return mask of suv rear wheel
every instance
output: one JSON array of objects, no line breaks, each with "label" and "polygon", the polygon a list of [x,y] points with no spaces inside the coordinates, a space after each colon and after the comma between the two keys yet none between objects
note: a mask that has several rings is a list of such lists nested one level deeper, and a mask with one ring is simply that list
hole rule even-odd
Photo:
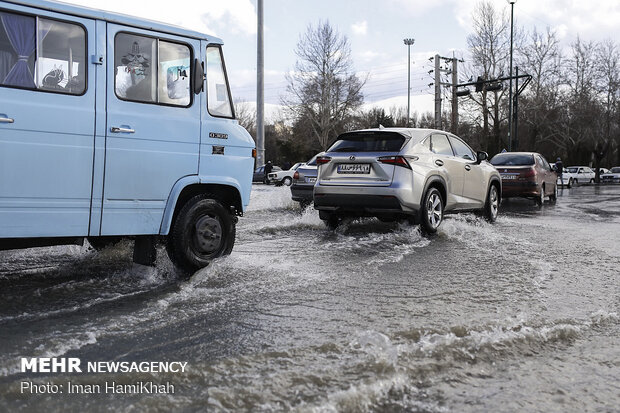
[{"label": "suv rear wheel", "polygon": [[335,229],[339,226],[341,220],[340,219],[337,215],[331,212],[320,210],[319,211],[319,215],[320,219],[324,221],[325,225],[330,229],[334,230]]},{"label": "suv rear wheel", "polygon": [[210,261],[218,257],[230,254],[234,245],[236,229],[235,224],[235,219],[212,194],[202,194],[191,198],[183,207],[174,221],[167,242],[167,248],[168,254],[173,263],[187,272],[193,272],[208,265]]},{"label": "suv rear wheel", "polygon": [[420,222],[422,229],[426,232],[431,234],[436,232],[443,219],[443,200],[439,191],[437,188],[431,187],[427,191],[424,197],[421,210],[421,217]]},{"label": "suv rear wheel", "polygon": [[484,215],[486,219],[490,222],[494,222],[497,218],[499,207],[499,196],[497,186],[494,184],[492,184],[489,189],[484,209]]}]

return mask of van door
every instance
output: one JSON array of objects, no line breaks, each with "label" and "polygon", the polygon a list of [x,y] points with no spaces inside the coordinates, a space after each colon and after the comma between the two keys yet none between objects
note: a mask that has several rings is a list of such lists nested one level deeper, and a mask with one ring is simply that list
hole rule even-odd
[{"label": "van door", "polygon": [[200,44],[199,40],[189,39],[113,24],[107,24],[108,60],[106,146],[101,235],[135,235],[159,233],[166,202],[173,186],[181,177],[198,174],[200,135],[200,103],[198,98],[190,92],[191,66]]},{"label": "van door", "polygon": [[0,10],[0,238],[84,236],[88,234],[92,184],[95,116],[95,89],[94,74],[88,56],[94,53],[95,21],[15,5],[12,11]]}]

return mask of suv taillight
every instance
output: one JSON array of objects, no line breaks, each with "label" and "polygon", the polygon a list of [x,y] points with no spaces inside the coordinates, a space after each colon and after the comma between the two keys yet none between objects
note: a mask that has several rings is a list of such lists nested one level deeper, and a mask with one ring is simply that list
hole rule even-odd
[{"label": "suv taillight", "polygon": [[331,161],[331,157],[325,156],[320,156],[316,158],[316,161],[317,165],[322,165],[327,163]]},{"label": "suv taillight", "polygon": [[377,160],[382,163],[394,165],[404,167],[408,169],[412,169],[408,161],[402,156],[382,156],[384,157],[379,157]]},{"label": "suv taillight", "polygon": [[296,171],[295,172],[293,175],[293,179],[298,180],[299,178],[299,173],[300,172]]}]

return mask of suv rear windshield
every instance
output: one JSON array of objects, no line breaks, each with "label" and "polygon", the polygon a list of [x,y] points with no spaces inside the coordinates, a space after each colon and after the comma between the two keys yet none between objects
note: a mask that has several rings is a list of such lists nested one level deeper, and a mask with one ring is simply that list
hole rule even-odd
[{"label": "suv rear windshield", "polygon": [[490,163],[495,166],[528,166],[534,164],[534,155],[520,154],[501,153],[496,155],[491,159]]},{"label": "suv rear windshield", "polygon": [[328,150],[328,152],[399,152],[405,141],[405,137],[399,133],[389,132],[379,132],[373,131],[371,132],[361,132],[347,133],[340,135],[336,141]]},{"label": "suv rear windshield", "polygon": [[306,164],[307,165],[311,166],[315,166],[317,165],[316,160],[316,159],[318,156],[318,154],[316,155],[309,160]]}]

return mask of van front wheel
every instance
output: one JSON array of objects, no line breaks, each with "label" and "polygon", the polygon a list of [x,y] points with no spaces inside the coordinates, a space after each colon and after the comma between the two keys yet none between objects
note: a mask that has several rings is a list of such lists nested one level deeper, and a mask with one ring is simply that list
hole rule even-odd
[{"label": "van front wheel", "polygon": [[174,264],[188,272],[193,272],[208,265],[214,259],[221,256],[230,254],[234,245],[236,229],[235,224],[235,218],[211,194],[202,194],[192,198],[184,205],[173,223],[167,242],[167,251]]}]

